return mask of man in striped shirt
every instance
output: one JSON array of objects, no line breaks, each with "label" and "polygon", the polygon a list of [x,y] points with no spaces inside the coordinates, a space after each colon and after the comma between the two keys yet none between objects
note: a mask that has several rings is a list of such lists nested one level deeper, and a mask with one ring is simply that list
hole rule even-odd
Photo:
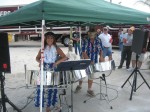
[{"label": "man in striped shirt", "polygon": [[[100,46],[100,42],[99,39],[96,38],[96,32],[92,31],[88,32],[88,37],[90,37],[82,41],[82,58],[85,59],[90,59],[91,61],[91,66],[98,62],[100,59],[99,57],[101,48]],[[93,80],[94,76],[93,78],[93,73],[91,74],[87,68],[86,72],[88,76],[88,87],[87,94],[91,96],[94,96],[95,95],[93,90],[91,89],[92,87]],[[79,81],[79,84],[76,89],[75,92],[76,93],[80,91],[82,87],[82,81]]]}]

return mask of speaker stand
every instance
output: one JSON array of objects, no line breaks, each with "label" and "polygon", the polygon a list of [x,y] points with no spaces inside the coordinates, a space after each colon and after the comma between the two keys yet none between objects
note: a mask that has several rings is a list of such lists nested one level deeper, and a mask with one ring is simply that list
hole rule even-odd
[{"label": "speaker stand", "polygon": [[[135,93],[137,89],[144,83],[146,83],[147,86],[150,90],[150,87],[143,76],[142,75],[137,66],[138,56],[138,54],[136,54],[136,66],[132,73],[131,74],[124,83],[121,87],[122,89],[127,82],[128,80],[129,82],[129,80],[134,73],[133,82],[131,86],[132,86],[130,97],[130,100],[132,100],[133,90]],[[144,81],[138,88],[137,85],[137,76],[138,72],[139,74],[143,80]]]},{"label": "speaker stand", "polygon": [[[110,104],[110,103],[107,92],[107,85],[105,77],[105,74],[103,74],[101,78],[101,76],[98,78],[96,79],[99,79],[99,88],[100,92],[98,93],[93,97],[91,97],[83,101],[83,103],[85,103],[91,99],[96,98],[97,100],[96,96],[99,96],[98,100],[101,100],[99,101],[104,100],[105,100],[108,105],[109,105],[110,109],[114,109],[113,108]],[[105,83],[106,89],[106,93],[102,93],[102,81],[106,82]]]},{"label": "speaker stand", "polygon": [[6,112],[6,102],[10,104],[17,112],[23,112],[19,109],[9,100],[4,91],[4,83],[5,77],[3,76],[1,71],[0,70],[0,74],[1,88],[1,101],[3,109],[3,112]]}]

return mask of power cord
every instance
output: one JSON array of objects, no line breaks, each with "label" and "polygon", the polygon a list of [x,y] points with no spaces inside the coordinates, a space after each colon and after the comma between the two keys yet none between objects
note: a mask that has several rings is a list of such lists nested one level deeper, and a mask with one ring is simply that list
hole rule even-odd
[{"label": "power cord", "polygon": [[[30,97],[33,95],[35,91],[34,91],[27,97],[27,101],[25,105],[26,106],[24,106],[21,108],[19,109],[21,110],[25,109],[33,100],[35,98]],[[30,101],[28,100],[31,99]]]},{"label": "power cord", "polygon": [[[34,90],[27,98],[26,104],[21,108],[19,109],[21,110],[25,109],[33,100],[35,98],[30,97],[34,94]],[[20,86],[22,87],[15,88],[5,87],[8,89],[17,90],[15,89],[20,89],[25,87],[27,86]],[[2,107],[1,103],[1,99],[0,101],[0,112],[1,112]],[[34,88],[30,88],[31,89],[37,88],[35,86]],[[31,99],[30,101],[28,100]],[[6,111],[8,112],[8,110]],[[30,87],[31,87],[31,86],[30,85]],[[29,88],[28,88],[28,89],[29,89]]]},{"label": "power cord", "polygon": [[[112,72],[112,70],[110,72],[107,76],[105,74],[102,74],[102,77],[96,78],[95,79],[98,79],[101,78],[101,80],[103,80],[105,82],[105,85],[104,84],[100,85],[101,84],[93,81],[93,83],[94,83],[100,86],[105,87],[107,91],[107,89],[110,89],[116,91],[116,97],[113,98],[113,99],[110,100],[108,96],[108,99],[110,103],[112,101],[118,98],[118,91],[116,89],[110,88],[111,87],[105,86],[109,84],[106,83],[106,80],[105,77],[107,77],[110,76]],[[83,83],[87,83],[87,82],[83,82]],[[110,84],[109,85],[110,85]]]},{"label": "power cord", "polygon": [[[118,98],[118,91],[116,89],[112,88],[109,87],[104,85],[103,83],[101,86],[107,88],[105,89],[110,89],[115,91],[116,92],[116,96],[112,99],[109,99],[109,103],[110,102]],[[100,86],[100,84],[96,82],[92,82],[94,83]],[[111,84],[106,84],[109,85]]]},{"label": "power cord", "polygon": [[6,89],[10,89],[14,90],[24,88],[29,89],[33,89],[37,87],[27,86],[31,88],[26,88],[26,86],[21,86],[17,88],[15,88],[5,87]]}]

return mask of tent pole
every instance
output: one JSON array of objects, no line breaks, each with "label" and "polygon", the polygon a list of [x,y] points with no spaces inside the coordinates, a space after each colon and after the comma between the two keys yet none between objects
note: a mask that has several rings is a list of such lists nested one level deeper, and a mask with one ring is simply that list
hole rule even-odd
[{"label": "tent pole", "polygon": [[[79,30],[80,42],[80,51],[81,49],[81,41],[82,39],[81,35],[82,31],[81,30],[81,26],[79,26]],[[80,56],[80,54],[78,55]],[[80,57],[80,58],[81,58],[82,57]]]},{"label": "tent pole", "polygon": [[70,39],[72,39],[72,33],[73,29],[71,25],[70,27]]},{"label": "tent pole", "polygon": [[44,32],[45,20],[42,20],[42,34],[41,47],[41,69],[40,82],[41,80],[40,87],[40,112],[42,112],[42,107],[43,99],[42,95],[43,97],[43,66],[44,52]]},{"label": "tent pole", "polygon": [[[72,47],[73,45],[72,35],[73,29],[71,25],[70,28],[70,38],[69,45],[72,40]],[[72,53],[73,51],[73,46],[72,48]]]}]

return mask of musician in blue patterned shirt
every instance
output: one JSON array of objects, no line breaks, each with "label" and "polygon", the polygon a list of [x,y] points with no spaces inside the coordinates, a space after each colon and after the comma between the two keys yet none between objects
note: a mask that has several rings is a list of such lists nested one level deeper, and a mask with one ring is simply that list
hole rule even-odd
[{"label": "musician in blue patterned shirt", "polygon": [[[96,37],[96,32],[92,31],[90,31],[89,33],[88,31],[88,36],[89,38],[82,40],[82,58],[85,59],[91,59],[91,65],[94,65],[96,62],[97,64],[100,59],[99,57],[101,49],[100,44],[99,38],[98,40]],[[87,91],[88,95],[92,96],[96,96],[95,95],[93,91],[92,89],[91,91],[93,81],[93,77],[90,76],[94,76],[89,73],[88,69],[87,68],[86,72],[88,76],[88,89]],[[79,81],[79,84],[76,88],[75,93],[79,92],[81,90],[82,86],[82,81]]]}]

